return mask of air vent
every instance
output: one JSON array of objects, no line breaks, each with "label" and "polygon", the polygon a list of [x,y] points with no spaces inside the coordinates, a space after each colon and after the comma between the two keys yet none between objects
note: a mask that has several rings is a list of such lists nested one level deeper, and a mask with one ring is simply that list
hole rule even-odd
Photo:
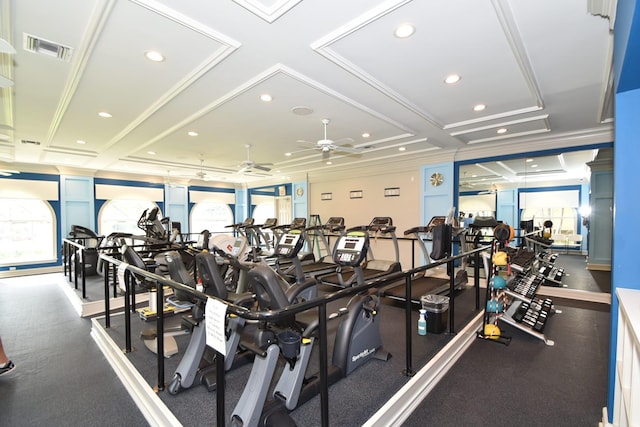
[{"label": "air vent", "polygon": [[21,140],[21,142],[22,144],[33,145],[39,146],[40,144],[40,142],[31,140],[26,140],[25,139]]},{"label": "air vent", "polygon": [[43,39],[24,33],[24,49],[30,52],[44,55],[68,62],[71,56],[71,48]]}]

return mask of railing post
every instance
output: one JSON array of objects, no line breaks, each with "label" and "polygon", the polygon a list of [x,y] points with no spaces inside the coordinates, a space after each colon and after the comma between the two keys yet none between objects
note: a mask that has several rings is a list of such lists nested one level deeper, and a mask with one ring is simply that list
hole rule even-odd
[{"label": "railing post", "polygon": [[82,298],[86,300],[86,276],[85,272],[87,271],[85,269],[86,265],[85,260],[86,256],[85,249],[84,247],[80,250],[81,256],[81,274],[82,280],[81,284],[82,290]]},{"label": "railing post", "polygon": [[412,335],[411,302],[411,289],[412,283],[411,274],[407,274],[405,277],[405,288],[406,292],[405,296],[406,300],[405,307],[405,342],[406,346],[405,350],[406,356],[406,366],[404,371],[403,369],[403,375],[411,377],[415,374],[412,367]]},{"label": "railing post", "polygon": [[319,342],[320,350],[319,354],[320,372],[319,370],[320,378],[321,417],[321,425],[324,427],[329,427],[329,412],[328,379],[328,370],[327,365],[328,361],[327,346],[327,327],[326,302],[323,301],[318,307],[319,325]]},{"label": "railing post", "polygon": [[158,368],[158,379],[157,390],[160,391],[164,390],[165,386],[164,381],[164,307],[163,284],[156,282],[156,344]]},{"label": "railing post", "polygon": [[104,266],[104,294],[105,300],[104,298],[105,314],[105,328],[110,328],[110,312],[109,289],[109,273],[111,264],[107,262]]},{"label": "railing post", "polygon": [[130,304],[131,282],[131,272],[127,269],[124,274],[125,286],[125,345],[125,352],[129,353],[132,351],[131,338],[131,323]]},{"label": "railing post", "polygon": [[225,404],[225,381],[224,356],[221,352],[216,351],[216,414],[216,425],[222,426],[226,425]]}]

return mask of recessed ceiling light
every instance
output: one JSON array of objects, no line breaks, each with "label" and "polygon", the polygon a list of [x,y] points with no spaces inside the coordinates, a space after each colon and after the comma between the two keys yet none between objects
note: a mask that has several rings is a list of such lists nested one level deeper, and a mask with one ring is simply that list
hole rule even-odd
[{"label": "recessed ceiling light", "polygon": [[98,113],[99,116],[105,118],[110,118],[113,116],[109,113],[103,111]]},{"label": "recessed ceiling light", "polygon": [[290,109],[293,114],[302,116],[309,115],[313,113],[313,109],[311,107],[305,106],[297,106]]},{"label": "recessed ceiling light", "polygon": [[400,25],[394,30],[394,35],[398,38],[405,38],[409,37],[415,33],[415,28],[412,24],[406,23],[404,23]]},{"label": "recessed ceiling light", "polygon": [[331,165],[332,163],[332,161],[327,161],[326,163],[327,165]]},{"label": "recessed ceiling light", "polygon": [[76,142],[79,144],[83,145],[86,144],[86,141],[82,140],[77,140]]},{"label": "recessed ceiling light", "polygon": [[473,107],[473,110],[477,112],[482,111],[486,109],[486,105],[484,104],[478,104]]},{"label": "recessed ceiling light", "polygon": [[292,155],[292,153],[291,152],[287,152],[286,151],[285,156],[287,156],[287,157]]},{"label": "recessed ceiling light", "polygon": [[496,131],[499,134],[503,134],[507,132],[507,129],[505,128],[501,128]]},{"label": "recessed ceiling light", "polygon": [[269,102],[272,101],[273,98],[272,97],[270,94],[262,94],[260,97],[261,100],[265,102]]},{"label": "recessed ceiling light", "polygon": [[444,81],[445,83],[449,84],[453,84],[458,82],[461,80],[461,76],[456,74],[452,74],[452,75],[447,76]]},{"label": "recessed ceiling light", "polygon": [[405,151],[406,151],[406,147],[402,146],[404,147],[399,147],[398,150],[402,152]]},{"label": "recessed ceiling light", "polygon": [[531,165],[532,168],[536,168],[540,165],[536,164]]},{"label": "recessed ceiling light", "polygon": [[369,138],[371,136],[370,133],[366,132],[361,135],[364,138]]},{"label": "recessed ceiling light", "polygon": [[526,158],[526,162],[533,162],[533,159],[532,158],[528,158],[527,160]]},{"label": "recessed ceiling light", "polygon": [[155,155],[157,153],[154,151],[148,151],[147,154],[151,155]]},{"label": "recessed ceiling light", "polygon": [[152,50],[150,50],[145,52],[145,57],[151,61],[156,62],[160,62],[164,61],[164,57],[160,52]]},{"label": "recessed ceiling light", "polygon": [[186,134],[188,134],[188,136],[192,136],[193,137],[198,136],[198,133],[194,131],[190,131]]}]

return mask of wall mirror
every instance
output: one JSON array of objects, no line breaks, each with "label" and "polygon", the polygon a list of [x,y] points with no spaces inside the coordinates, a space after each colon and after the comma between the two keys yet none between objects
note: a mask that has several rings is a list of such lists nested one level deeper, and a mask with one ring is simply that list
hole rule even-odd
[{"label": "wall mirror", "polygon": [[[587,164],[595,159],[600,149],[611,149],[609,144],[588,147],[532,153],[457,162],[456,166],[458,207],[462,219],[470,213],[475,216],[493,216],[518,228],[521,220],[533,220],[534,226],[542,229],[545,221],[550,220],[554,225],[548,232],[554,241],[553,250],[565,255],[579,255],[569,260],[572,262],[580,259],[584,262],[588,246],[588,230],[583,221],[588,215],[591,170]],[[513,200],[512,208],[504,208],[505,200]],[[597,288],[587,290],[597,291]]]}]

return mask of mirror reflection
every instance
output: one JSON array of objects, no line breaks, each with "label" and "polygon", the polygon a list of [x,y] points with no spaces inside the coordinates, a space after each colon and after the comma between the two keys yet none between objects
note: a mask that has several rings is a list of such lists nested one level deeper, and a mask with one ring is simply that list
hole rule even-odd
[{"label": "mirror reflection", "polygon": [[[549,250],[565,255],[577,255],[584,263],[589,253],[590,181],[592,171],[589,165],[610,148],[592,148],[581,150],[539,155],[485,159],[479,161],[459,162],[458,167],[458,207],[461,225],[469,226],[477,218],[492,217],[517,229],[524,228],[523,224],[539,231],[539,235],[551,241]],[[492,230],[483,230],[489,240]],[[517,245],[526,243],[523,239],[512,244]],[[524,234],[524,230],[517,230],[516,235]],[[598,292],[607,289],[590,289]],[[563,283],[564,287],[571,286]]]}]

